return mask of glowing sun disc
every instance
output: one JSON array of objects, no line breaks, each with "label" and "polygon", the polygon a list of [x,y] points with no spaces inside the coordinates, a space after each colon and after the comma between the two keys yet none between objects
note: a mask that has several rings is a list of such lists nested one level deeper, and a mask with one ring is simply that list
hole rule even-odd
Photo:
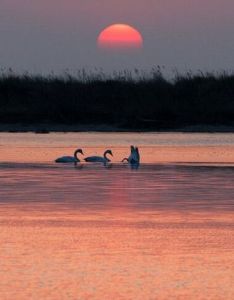
[{"label": "glowing sun disc", "polygon": [[115,24],[107,27],[99,34],[97,42],[99,48],[104,49],[137,49],[142,48],[143,44],[143,39],[141,33],[136,29],[126,24]]}]

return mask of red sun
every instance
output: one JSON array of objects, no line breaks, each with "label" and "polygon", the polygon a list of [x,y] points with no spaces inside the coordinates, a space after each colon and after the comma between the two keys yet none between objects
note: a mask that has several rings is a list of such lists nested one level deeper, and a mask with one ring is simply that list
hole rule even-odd
[{"label": "red sun", "polygon": [[142,48],[143,44],[143,40],[142,36],[139,31],[132,27],[128,25],[124,24],[116,24],[109,26],[102,31],[98,37],[97,43],[99,48],[104,49],[125,50],[132,49],[137,49]]}]

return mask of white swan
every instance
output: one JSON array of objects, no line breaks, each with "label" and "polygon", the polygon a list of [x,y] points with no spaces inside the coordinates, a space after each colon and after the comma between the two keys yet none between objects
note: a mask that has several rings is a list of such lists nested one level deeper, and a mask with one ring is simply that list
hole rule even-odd
[{"label": "white swan", "polygon": [[106,150],[103,155],[103,157],[101,156],[94,156],[86,157],[84,160],[87,162],[101,162],[105,163],[110,162],[110,160],[107,156],[107,154],[111,155],[112,157],[113,155],[111,150]]},{"label": "white swan", "polygon": [[138,163],[140,163],[140,155],[138,147],[135,147],[135,161]]},{"label": "white swan", "polygon": [[125,158],[121,161],[124,162],[126,160],[128,163],[133,164],[139,164],[140,162],[140,156],[138,147],[135,147],[131,145],[131,153],[128,158]]},{"label": "white swan", "polygon": [[80,154],[84,155],[82,149],[78,149],[74,152],[74,156],[66,156],[60,157],[55,160],[56,163],[65,163],[80,162],[80,160],[77,155],[78,153],[82,153]]}]

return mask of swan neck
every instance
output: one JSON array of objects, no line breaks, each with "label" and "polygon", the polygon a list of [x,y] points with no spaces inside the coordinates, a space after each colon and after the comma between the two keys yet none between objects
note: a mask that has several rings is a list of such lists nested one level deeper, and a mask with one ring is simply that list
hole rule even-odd
[{"label": "swan neck", "polygon": [[75,151],[74,156],[74,157],[78,162],[79,160],[78,155],[79,151]]},{"label": "swan neck", "polygon": [[110,161],[108,157],[107,158],[107,154],[110,154],[106,151],[104,154],[104,158],[108,161]]}]

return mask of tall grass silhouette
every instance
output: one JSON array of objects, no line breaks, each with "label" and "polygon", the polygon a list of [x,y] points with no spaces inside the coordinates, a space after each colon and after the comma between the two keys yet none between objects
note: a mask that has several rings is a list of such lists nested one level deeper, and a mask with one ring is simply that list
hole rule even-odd
[{"label": "tall grass silhouette", "polygon": [[98,125],[103,124],[114,126],[120,129],[147,130],[174,129],[183,126],[204,124],[211,125],[234,125],[234,75],[225,73],[214,74],[198,72],[194,74],[190,72],[184,75],[176,74],[173,79],[166,79],[159,68],[157,68],[148,73],[139,70],[116,72],[111,75],[106,75],[102,72],[96,73],[88,73],[84,70],[80,70],[76,76],[66,73],[62,76],[42,76],[26,74],[18,75],[12,72],[2,73],[0,77],[0,124],[9,123],[34,124],[38,123],[83,125],[88,124]]}]

